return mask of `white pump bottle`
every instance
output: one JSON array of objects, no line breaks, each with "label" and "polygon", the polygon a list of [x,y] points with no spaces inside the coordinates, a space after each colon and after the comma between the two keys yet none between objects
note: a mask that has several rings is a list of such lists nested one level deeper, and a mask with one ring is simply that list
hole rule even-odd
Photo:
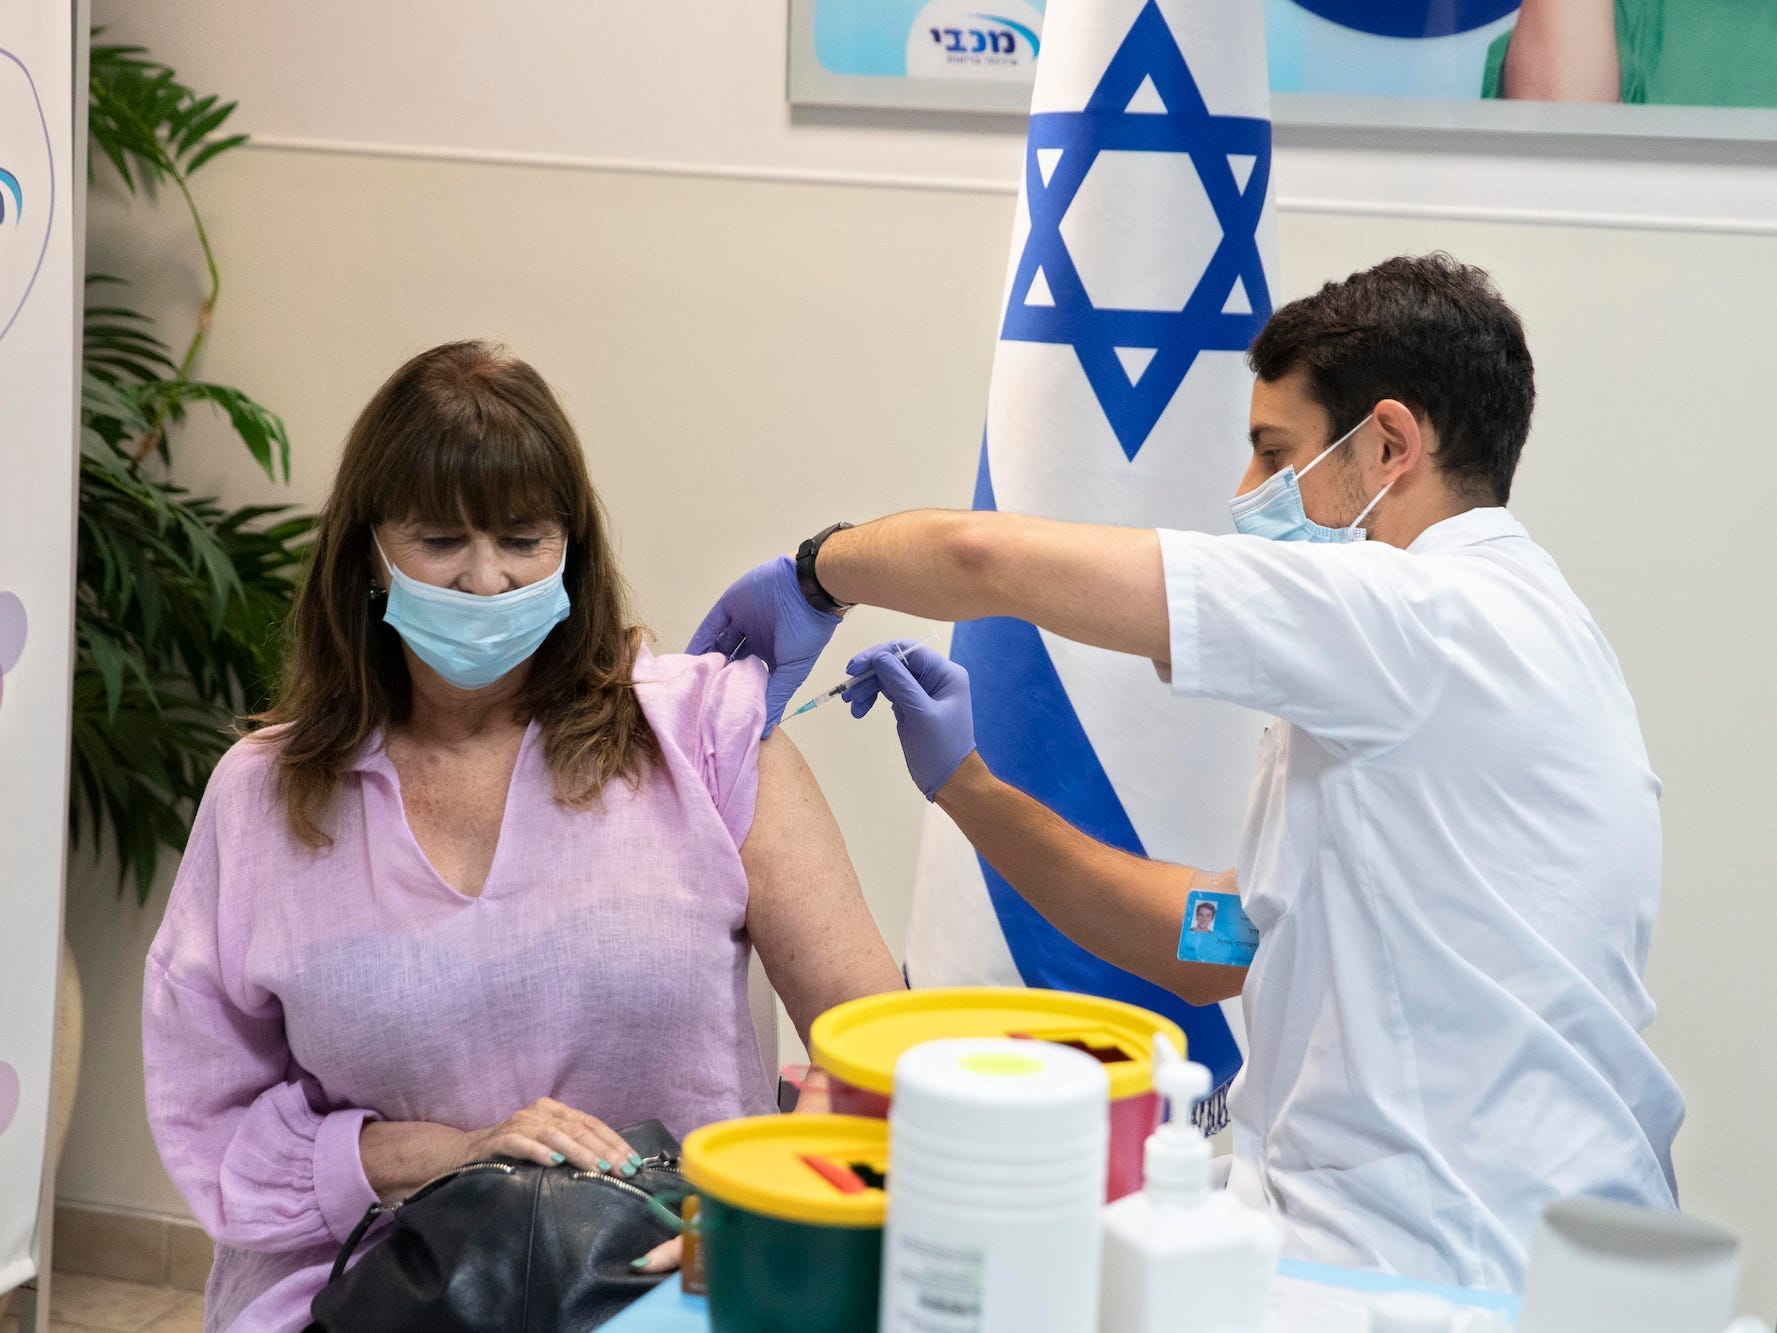
[{"label": "white pump bottle", "polygon": [[1099,1331],[1107,1333],[1263,1333],[1281,1239],[1275,1222],[1221,1190],[1210,1189],[1211,1146],[1190,1120],[1191,1107],[1210,1092],[1210,1074],[1204,1066],[1184,1061],[1162,1035],[1156,1034],[1154,1062],[1156,1089],[1168,1099],[1172,1119],[1147,1139],[1144,1190],[1106,1206],[1103,1216],[1103,1253]]}]

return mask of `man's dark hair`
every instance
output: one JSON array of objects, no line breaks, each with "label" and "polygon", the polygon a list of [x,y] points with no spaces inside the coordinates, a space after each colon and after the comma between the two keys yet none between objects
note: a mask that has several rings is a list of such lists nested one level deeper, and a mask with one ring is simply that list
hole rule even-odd
[{"label": "man's dark hair", "polygon": [[1437,253],[1420,257],[1395,257],[1282,307],[1271,317],[1249,349],[1248,363],[1261,379],[1272,382],[1301,367],[1306,373],[1309,395],[1330,414],[1334,439],[1356,426],[1382,399],[1395,398],[1428,420],[1441,442],[1436,458],[1454,490],[1504,505],[1528,433],[1535,397],[1533,365],[1518,316],[1499,294],[1486,271]]}]

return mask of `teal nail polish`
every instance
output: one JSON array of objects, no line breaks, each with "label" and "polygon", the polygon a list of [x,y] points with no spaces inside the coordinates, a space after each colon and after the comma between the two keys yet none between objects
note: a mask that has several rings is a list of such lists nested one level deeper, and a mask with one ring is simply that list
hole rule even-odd
[{"label": "teal nail polish", "polygon": [[552,1165],[561,1165],[565,1160],[564,1154],[558,1152],[551,1152],[550,1157]]},{"label": "teal nail polish", "polygon": [[638,1155],[633,1152],[628,1156],[628,1161],[638,1169],[643,1166],[643,1159]]},{"label": "teal nail polish", "polygon": [[635,1271],[639,1271],[645,1268],[648,1262],[648,1256],[643,1256],[631,1261],[630,1267]]},{"label": "teal nail polish", "polygon": [[606,1160],[600,1159],[597,1163],[598,1170],[604,1173],[610,1173],[612,1169],[612,1164]]},{"label": "teal nail polish", "polygon": [[629,1162],[625,1162],[620,1169],[622,1175],[626,1177],[633,1177],[636,1173],[638,1168]]}]

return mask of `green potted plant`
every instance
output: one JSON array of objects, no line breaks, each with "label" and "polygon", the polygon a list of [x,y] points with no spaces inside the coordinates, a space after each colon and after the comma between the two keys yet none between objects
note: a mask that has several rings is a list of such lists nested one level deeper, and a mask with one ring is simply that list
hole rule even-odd
[{"label": "green potted plant", "polygon": [[74,845],[91,855],[109,835],[120,881],[146,903],[162,853],[184,849],[194,807],[239,715],[261,709],[280,665],[279,626],[293,593],[310,518],[279,506],[225,507],[213,498],[192,495],[168,477],[173,433],[195,404],[214,407],[269,476],[288,480],[290,444],[282,421],[240,389],[197,379],[194,372],[221,289],[217,261],[188,181],[201,168],[248,139],[223,131],[237,104],[198,94],[140,47],[104,44],[95,30],[90,79],[91,162],[95,172],[109,166],[133,195],[175,192],[189,214],[208,284],[189,339],[177,361],[149,318],[131,307],[121,278],[91,276],[85,315],[70,829]]}]

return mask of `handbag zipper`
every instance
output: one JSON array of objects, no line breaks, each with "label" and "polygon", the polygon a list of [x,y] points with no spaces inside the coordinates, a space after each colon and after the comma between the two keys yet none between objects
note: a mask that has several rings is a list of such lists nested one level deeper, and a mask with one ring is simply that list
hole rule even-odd
[{"label": "handbag zipper", "polygon": [[572,1179],[597,1181],[614,1186],[631,1193],[646,1201],[653,1201],[654,1196],[632,1183],[595,1171],[576,1171],[572,1173]]},{"label": "handbag zipper", "polygon": [[516,1169],[509,1163],[490,1160],[469,1163],[453,1168],[430,1179],[393,1204],[375,1204],[371,1210],[373,1215],[391,1214],[397,1212],[407,1204],[432,1187],[455,1177],[493,1169],[509,1175]]},{"label": "handbag zipper", "polygon": [[[660,1223],[676,1233],[682,1232],[684,1225],[683,1219],[669,1208],[661,1197],[651,1194],[631,1182],[599,1172],[574,1171],[570,1178],[578,1180],[595,1181],[610,1186],[614,1186],[639,1198]],[[644,1159],[644,1166],[684,1178],[676,1168],[666,1166],[651,1159]]]},{"label": "handbag zipper", "polygon": [[[506,1174],[513,1174],[515,1167],[509,1163],[488,1160],[463,1164],[435,1177],[418,1188],[422,1189],[451,1177],[488,1170],[496,1170]],[[412,1192],[418,1193],[419,1189]]]},{"label": "handbag zipper", "polygon": [[[513,1175],[515,1167],[507,1162],[485,1160],[465,1164],[435,1176],[415,1189],[405,1198],[393,1204],[375,1206],[378,1212],[393,1212],[398,1210],[414,1197],[431,1187],[456,1176],[491,1170]],[[574,1179],[603,1181],[631,1192],[645,1200],[651,1200],[653,1196],[629,1182],[598,1172],[576,1171],[571,1174]],[[642,1168],[665,1172],[683,1178],[683,1174],[675,1164],[677,1159],[666,1154],[643,1159]]]}]

